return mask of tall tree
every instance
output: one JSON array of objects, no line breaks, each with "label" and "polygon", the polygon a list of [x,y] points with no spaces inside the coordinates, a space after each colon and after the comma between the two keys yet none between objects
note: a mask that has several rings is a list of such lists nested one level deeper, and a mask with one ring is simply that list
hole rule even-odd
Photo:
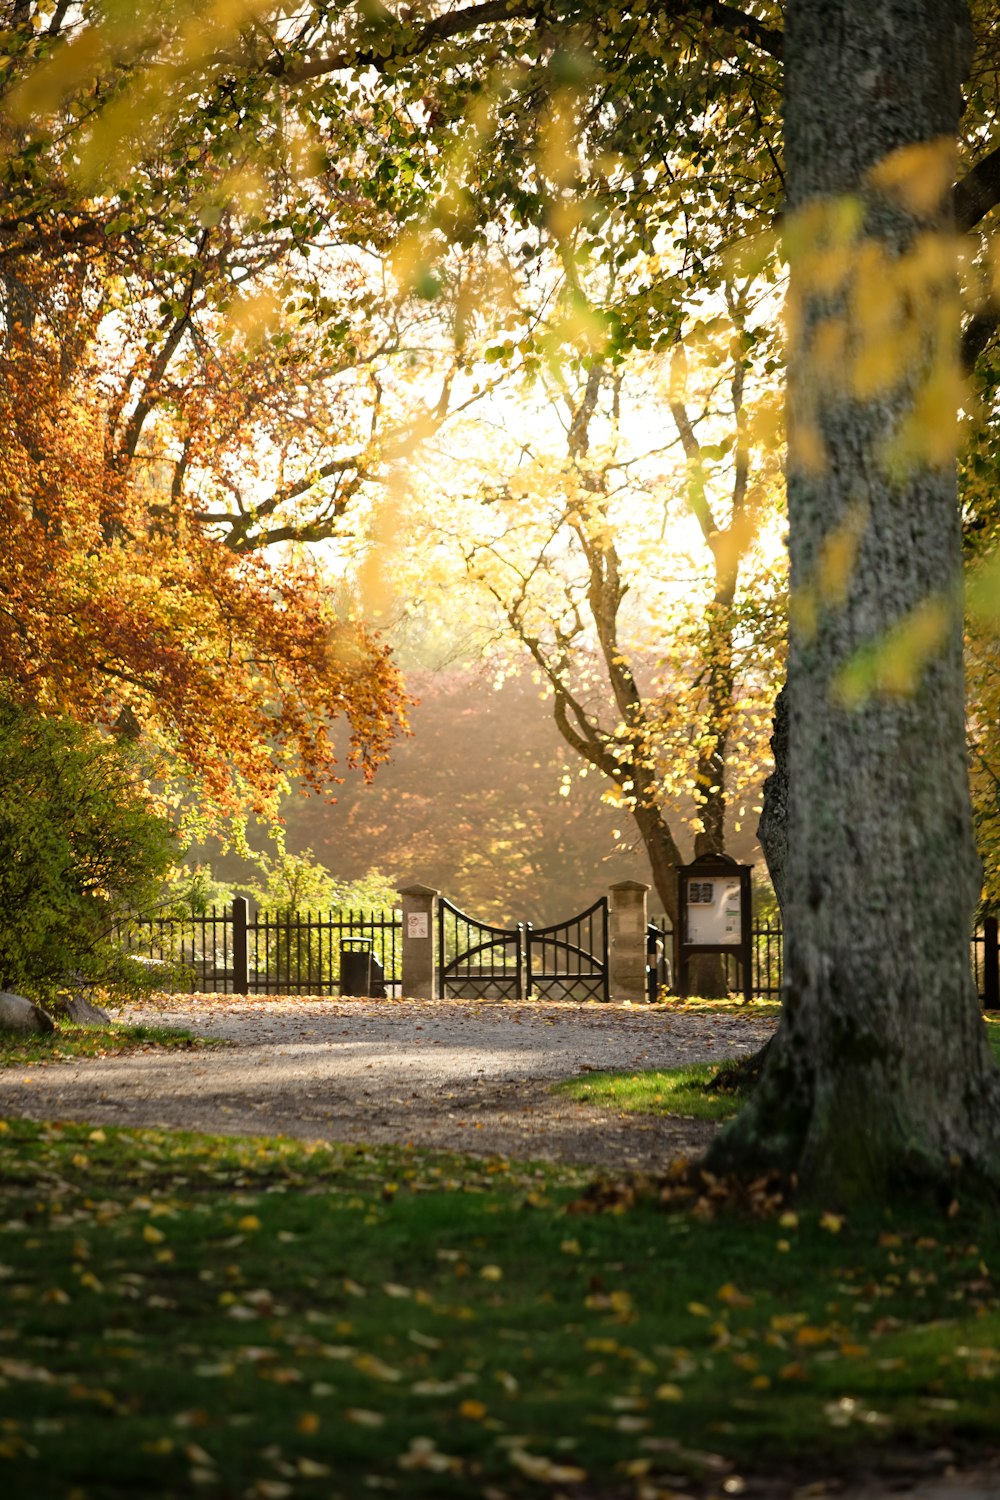
[{"label": "tall tree", "polygon": [[949,1191],[956,1179],[1000,1177],[1000,1077],[991,1061],[969,966],[969,931],[980,885],[970,814],[966,759],[961,608],[961,541],[954,444],[960,330],[952,163],[972,36],[962,0],[794,0],[788,7],[785,48],[785,114],[792,305],[788,490],[792,602],[788,686],[788,861],[785,912],[787,992],[779,1031],[754,1099],[710,1154],[716,1166],[779,1164],[815,1195],[876,1201],[908,1178]]},{"label": "tall tree", "polygon": [[337,718],[349,725],[346,758],[370,771],[385,757],[404,710],[401,684],[384,645],[338,609],[315,569],[302,558],[272,568],[259,553],[241,557],[176,515],[169,526],[150,518],[147,493],[108,462],[102,439],[106,430],[100,401],[92,388],[80,393],[62,381],[58,352],[38,334],[26,348],[20,339],[0,348],[0,415],[6,439],[0,458],[0,677],[11,697],[135,734],[145,724],[161,754],[160,776],[186,774],[197,783],[199,814],[211,821],[250,810],[272,816],[286,776],[297,772],[317,787],[329,788],[343,754],[331,727]]},{"label": "tall tree", "polygon": [[[485,442],[471,446],[480,457],[480,474],[467,476],[481,503],[452,524],[471,579],[496,602],[500,640],[519,643],[548,694],[555,722],[569,750],[605,782],[605,797],[627,817],[646,856],[661,908],[678,922],[676,868],[682,861],[682,827],[689,824],[695,854],[721,853],[740,822],[739,803],[749,797],[780,647],[781,579],[767,581],[772,608],[761,598],[777,541],[774,454],[751,451],[749,437],[755,413],[751,347],[768,336],[749,326],[749,288],[730,285],[728,315],[702,319],[671,355],[593,362],[576,377],[563,366],[547,385],[551,435],[508,421],[512,440],[484,461]],[[661,407],[669,406],[673,431],[660,425]],[[547,437],[566,444],[551,451]]]}]

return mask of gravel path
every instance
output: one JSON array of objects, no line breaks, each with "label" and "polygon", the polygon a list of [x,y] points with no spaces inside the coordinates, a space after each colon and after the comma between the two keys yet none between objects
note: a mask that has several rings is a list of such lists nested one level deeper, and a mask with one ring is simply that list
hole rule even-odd
[{"label": "gravel path", "polygon": [[774,1021],[755,1016],[676,1013],[618,1005],[275,999],[172,996],[121,1011],[121,1020],[181,1026],[231,1043],[227,1048],[188,1052],[162,1050],[4,1070],[0,1075],[0,1111],[15,1116],[345,1141],[392,1142],[463,1151],[590,1163],[610,1168],[657,1169],[674,1156],[695,1153],[709,1141],[715,1127],[698,1121],[621,1115],[550,1095],[548,1083],[591,1070],[664,1067],[737,1055],[754,1050],[773,1031]]}]

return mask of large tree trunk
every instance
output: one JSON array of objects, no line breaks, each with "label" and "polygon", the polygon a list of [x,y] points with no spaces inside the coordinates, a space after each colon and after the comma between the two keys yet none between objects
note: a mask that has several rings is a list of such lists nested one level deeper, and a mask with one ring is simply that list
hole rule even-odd
[{"label": "large tree trunk", "polygon": [[[953,461],[931,451],[890,468],[892,445],[958,338],[958,303],[952,306],[948,204],[905,198],[875,184],[872,172],[888,159],[899,174],[911,160],[902,151],[955,137],[968,17],[961,0],[789,0],[786,34],[786,144],[793,323],[789,373],[790,445],[788,484],[792,600],[788,684],[788,850],[784,899],[786,992],[781,1025],[758,1090],[709,1155],[714,1169],[779,1167],[796,1172],[804,1191],[827,1202],[878,1199],[907,1179],[948,1189],[960,1172],[997,1180],[1000,1080],[992,1065],[970,970],[969,938],[979,885],[967,786],[960,609],[960,532]],[[906,270],[908,293],[887,276],[873,305],[858,289],[880,254]],[[909,350],[881,385],[872,372],[893,333]],[[852,692],[843,675],[862,659],[872,667]],[[874,328],[871,319],[887,307],[897,315],[897,328]],[[821,268],[815,256],[823,233],[829,255]],[[942,422],[953,419],[946,396],[938,401]]]}]

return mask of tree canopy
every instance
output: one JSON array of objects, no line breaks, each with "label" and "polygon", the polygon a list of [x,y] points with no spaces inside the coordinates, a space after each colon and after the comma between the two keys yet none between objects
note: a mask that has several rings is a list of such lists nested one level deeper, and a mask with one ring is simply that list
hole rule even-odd
[{"label": "tree canopy", "polygon": [[[608,10],[585,0],[493,0],[463,5],[221,3],[206,14],[185,0],[122,12],[115,3],[13,0],[7,37],[3,165],[10,206],[0,236],[11,358],[37,359],[44,329],[52,374],[69,393],[94,319],[146,327],[141,360],[107,375],[102,474],[79,482],[92,493],[88,537],[113,559],[126,540],[151,559],[164,535],[233,581],[271,541],[347,539],[359,503],[403,469],[416,441],[499,380],[561,370],[585,392],[638,351],[664,355],[683,346],[693,304],[722,296],[733,275],[789,275],[791,650],[789,679],[788,996],[781,1038],[753,1111],[728,1139],[731,1156],[765,1157],[835,1191],[877,1194],[906,1170],[944,1182],[952,1164],[990,1175],[995,1096],[968,976],[968,928],[977,892],[968,803],[960,631],[961,557],[954,428],[960,405],[986,432],[996,411],[997,262],[986,232],[1000,197],[996,7],[959,0],[750,0],[633,0]],[[272,668],[273,725],[310,764],[328,765],[321,700]],[[372,684],[357,752],[378,754],[400,704],[387,662],[351,627]],[[20,491],[41,473],[29,432],[7,491],[12,528],[32,509],[30,537],[62,542],[61,521]],[[314,660],[312,623],[291,654],[312,687],[331,667]],[[137,514],[144,442],[162,477]],[[266,460],[247,486],[238,477],[247,433]],[[764,341],[742,352],[742,368],[780,372]],[[972,597],[989,629],[995,578],[986,568]],[[229,642],[251,626],[219,583]],[[270,628],[292,621],[303,584],[285,591]],[[718,564],[726,525],[706,514],[705,539]],[[273,655],[243,650],[255,671],[285,655],[272,633]],[[598,486],[577,536],[603,520]],[[586,451],[581,427],[567,449],[578,469]],[[769,438],[761,428],[740,437],[744,452]],[[347,708],[358,683],[337,687]]]}]

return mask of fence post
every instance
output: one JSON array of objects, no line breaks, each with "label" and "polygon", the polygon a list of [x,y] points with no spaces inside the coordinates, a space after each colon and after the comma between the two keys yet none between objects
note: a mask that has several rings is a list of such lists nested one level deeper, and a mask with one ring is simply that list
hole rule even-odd
[{"label": "fence post", "polygon": [[403,917],[401,986],[403,996],[411,998],[438,999],[438,973],[436,956],[438,891],[425,885],[415,884],[398,890],[402,900]]},{"label": "fence post", "polygon": [[983,1008],[990,1011],[1000,1009],[1000,951],[998,951],[998,919],[994,916],[987,916],[983,922],[984,944],[983,982]]},{"label": "fence post", "polygon": [[642,1003],[647,999],[647,897],[650,886],[639,882],[623,881],[611,887],[609,893],[610,946],[609,951],[609,983],[611,1000],[619,1002]]},{"label": "fence post", "polygon": [[248,935],[249,903],[247,898],[238,896],[234,898],[232,910],[233,922],[233,994],[244,995],[249,992],[248,951]]}]

